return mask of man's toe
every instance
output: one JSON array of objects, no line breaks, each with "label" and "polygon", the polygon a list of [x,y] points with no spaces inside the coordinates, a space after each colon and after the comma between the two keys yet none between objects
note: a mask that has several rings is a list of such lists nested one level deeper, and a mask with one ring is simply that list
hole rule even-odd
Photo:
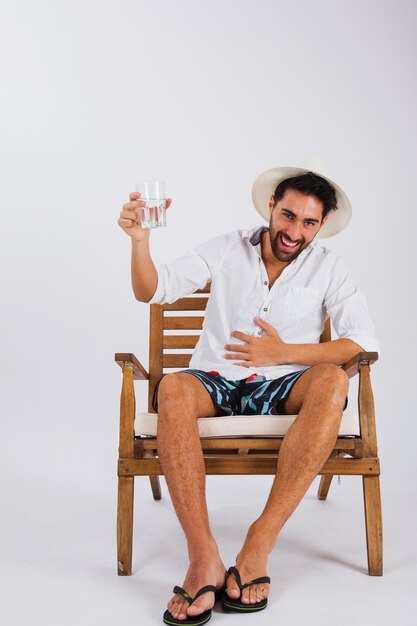
[{"label": "man's toe", "polygon": [[182,603],[179,608],[178,614],[176,615],[176,619],[185,620],[187,617],[187,612],[186,603]]},{"label": "man's toe", "polygon": [[250,602],[250,589],[252,588],[248,587],[250,588],[246,588],[242,591],[241,602],[244,604],[249,604]]},{"label": "man's toe", "polygon": [[187,615],[186,610],[186,604],[185,602],[182,598],[172,602],[171,608],[168,608],[172,616],[176,619],[186,619]]},{"label": "man's toe", "polygon": [[235,580],[234,576],[230,576],[227,581],[227,593],[230,597],[234,599],[238,599],[240,596],[240,590]]},{"label": "man's toe", "polygon": [[168,603],[167,606],[167,610],[172,614],[170,615],[174,615],[175,612],[176,614],[177,609],[177,605],[175,601],[175,600],[171,599]]},{"label": "man's toe", "polygon": [[211,594],[207,593],[197,599],[195,602],[188,606],[187,611],[188,616],[195,616],[200,614],[212,607],[213,603],[209,602]]},{"label": "man's toe", "polygon": [[262,587],[261,586],[257,586],[256,589],[256,601],[258,602],[262,601],[263,597]]},{"label": "man's toe", "polygon": [[256,586],[252,586],[248,589],[250,589],[250,602],[251,604],[255,604],[258,600],[257,599],[257,586],[255,585]]},{"label": "man's toe", "polygon": [[200,602],[199,604],[198,599],[196,602],[188,606],[187,610],[187,614],[190,616],[195,616],[200,614],[207,609],[202,608]]}]

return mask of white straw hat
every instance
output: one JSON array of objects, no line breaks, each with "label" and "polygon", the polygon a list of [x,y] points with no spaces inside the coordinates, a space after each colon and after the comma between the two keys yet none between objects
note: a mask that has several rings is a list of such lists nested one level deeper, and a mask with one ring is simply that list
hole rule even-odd
[{"label": "white straw hat", "polygon": [[347,226],[350,221],[352,213],[352,208],[349,199],[343,190],[329,177],[327,168],[324,162],[321,158],[316,156],[304,160],[301,167],[280,167],[271,169],[264,172],[259,175],[254,182],[252,188],[252,199],[255,207],[262,217],[269,223],[270,219],[269,206],[269,201],[279,183],[288,178],[301,174],[312,172],[322,177],[334,188],[336,195],[338,208],[335,211],[331,210],[328,214],[328,218],[317,234],[317,238],[325,238],[333,236],[339,233]]}]

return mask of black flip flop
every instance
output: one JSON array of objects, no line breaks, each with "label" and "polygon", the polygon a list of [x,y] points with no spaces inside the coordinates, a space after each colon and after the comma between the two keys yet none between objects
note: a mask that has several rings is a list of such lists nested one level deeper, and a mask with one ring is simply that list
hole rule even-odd
[{"label": "black flip flop", "polygon": [[[188,617],[184,620],[175,619],[167,609],[165,612],[163,618],[164,623],[173,626],[185,625],[194,626],[199,626],[204,624],[210,620],[213,611],[209,609],[198,615]],[[218,590],[214,585],[206,585],[197,591],[194,597],[191,597],[185,590],[178,586],[174,586],[173,593],[181,595],[190,605],[194,603],[195,600],[203,594],[210,591],[215,592],[215,600],[216,602],[222,598],[224,588]]]},{"label": "black flip flop", "polygon": [[[236,599],[230,597],[225,590],[222,599],[222,604],[224,608],[228,610],[243,613],[248,612],[256,612],[265,609],[267,605],[268,599],[266,598],[254,604],[243,604],[240,600],[240,598]],[[232,566],[228,571],[229,575],[233,573],[237,584],[241,592],[244,589],[254,584],[263,583],[270,583],[271,581],[270,577],[265,576],[254,579],[242,584],[240,574],[236,567]]]}]

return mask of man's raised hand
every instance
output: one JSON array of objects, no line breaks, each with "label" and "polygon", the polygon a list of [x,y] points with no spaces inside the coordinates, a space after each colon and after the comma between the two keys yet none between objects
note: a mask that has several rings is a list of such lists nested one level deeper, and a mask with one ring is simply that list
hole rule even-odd
[{"label": "man's raised hand", "polygon": [[[133,241],[141,241],[149,239],[150,229],[143,229],[140,222],[139,208],[146,206],[146,202],[141,199],[141,194],[137,192],[132,192],[129,197],[130,201],[123,205],[118,222],[123,231],[130,236]],[[166,209],[170,206],[173,200],[167,197],[166,202]]]}]

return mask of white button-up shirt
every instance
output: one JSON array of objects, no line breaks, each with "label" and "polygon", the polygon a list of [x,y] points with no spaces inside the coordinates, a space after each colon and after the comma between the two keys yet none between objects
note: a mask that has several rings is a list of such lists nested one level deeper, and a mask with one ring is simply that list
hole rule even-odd
[{"label": "white button-up shirt", "polygon": [[238,230],[209,240],[171,263],[158,265],[158,286],[149,303],[171,303],[202,288],[211,280],[211,291],[206,310],[202,333],[193,353],[189,367],[206,371],[217,371],[228,379],[239,380],[256,373],[272,379],[307,368],[302,364],[287,364],[250,368],[238,366],[225,359],[225,344],[244,343],[230,335],[236,330],[255,336],[264,334],[253,318],[259,317],[274,327],[285,343],[310,344],[318,343],[326,318],[330,319],[338,337],[351,339],[366,351],[380,351],[364,295],[350,274],[347,264],[341,257],[313,240],[282,272],[270,290],[267,271],[261,256],[260,236],[266,227],[258,227],[247,230]]}]

